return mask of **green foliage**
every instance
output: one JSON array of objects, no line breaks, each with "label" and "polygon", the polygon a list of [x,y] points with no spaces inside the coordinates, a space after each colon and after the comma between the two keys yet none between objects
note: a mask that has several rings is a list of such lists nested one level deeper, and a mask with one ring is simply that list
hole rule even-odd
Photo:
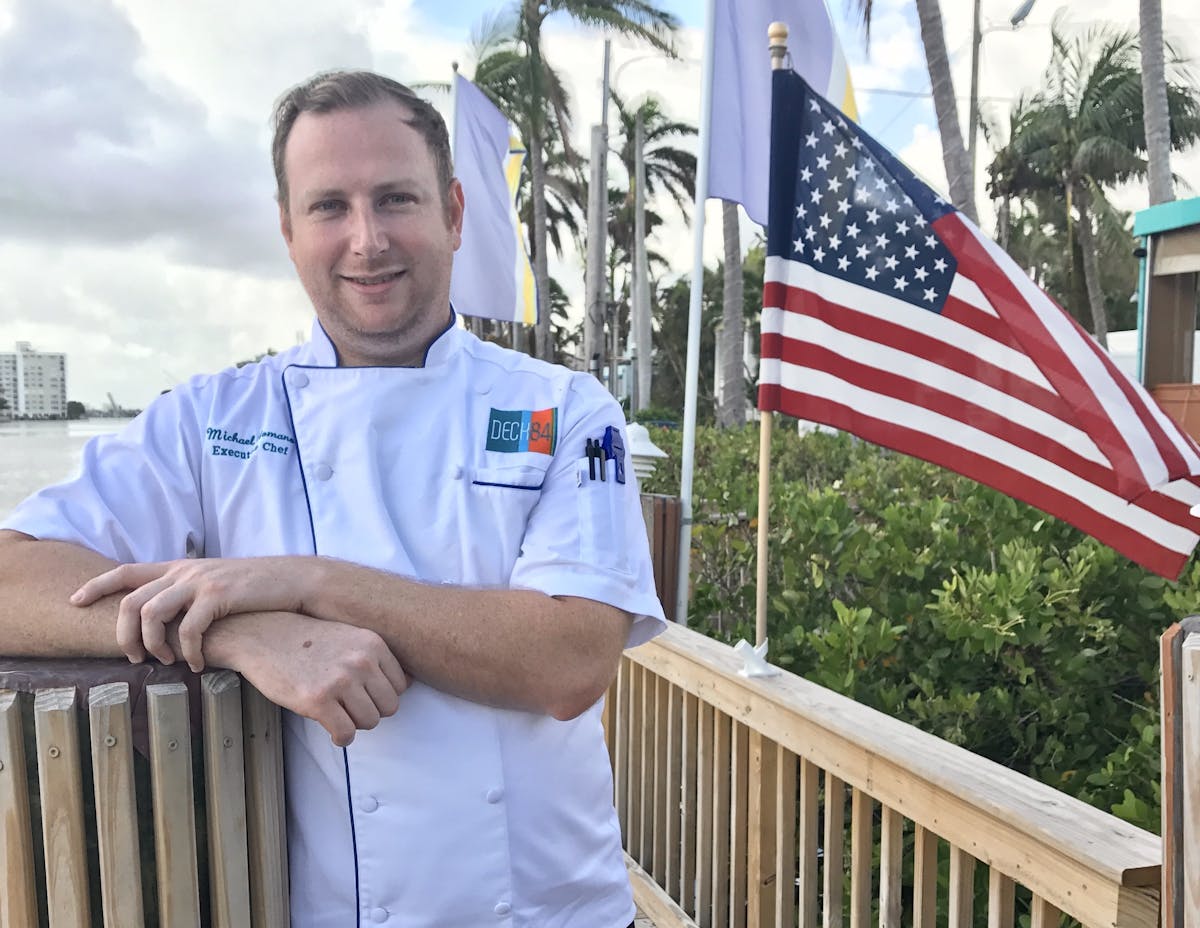
[{"label": "green foliage", "polygon": [[[1022,503],[930,464],[842,435],[800,435],[783,419],[773,434],[769,540],[768,625],[773,663],[1155,831],[1158,827],[1159,791],[1156,637],[1177,617],[1200,610],[1200,563],[1192,562],[1178,584],[1152,575],[1084,534]],[[753,638],[758,429],[721,432],[700,428],[696,444],[692,625],[725,641]],[[648,492],[673,492],[679,477],[666,462],[645,486]],[[677,465],[680,433],[658,429],[651,435]]]}]

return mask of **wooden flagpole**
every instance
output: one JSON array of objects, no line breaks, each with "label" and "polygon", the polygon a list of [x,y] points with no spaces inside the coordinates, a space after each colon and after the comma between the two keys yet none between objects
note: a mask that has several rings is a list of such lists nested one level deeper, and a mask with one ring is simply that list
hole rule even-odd
[{"label": "wooden flagpole", "polygon": [[[767,638],[767,577],[770,474],[770,452],[774,413],[770,411],[762,411],[760,418],[759,479],[757,541],[756,618],[756,645],[761,643]],[[774,22],[769,26],[768,33],[772,70],[783,69],[789,28],[781,22]]]}]

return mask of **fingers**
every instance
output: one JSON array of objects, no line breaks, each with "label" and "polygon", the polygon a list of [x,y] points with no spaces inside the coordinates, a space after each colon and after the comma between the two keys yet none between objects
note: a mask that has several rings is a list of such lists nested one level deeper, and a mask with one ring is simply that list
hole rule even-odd
[{"label": "fingers", "polygon": [[346,747],[352,743],[356,734],[357,726],[343,706],[338,703],[329,703],[315,720],[325,728],[330,735],[332,743],[339,747]]},{"label": "fingers", "polygon": [[146,563],[144,564],[125,564],[112,569],[88,581],[70,596],[69,601],[74,605],[83,607],[94,603],[105,596],[124,590],[134,589],[160,577],[170,565],[163,563]]},{"label": "fingers", "polygon": [[160,623],[157,627],[158,633],[147,636],[143,625],[142,610],[145,604],[170,586],[170,580],[159,578],[139,587],[121,599],[118,611],[116,634],[118,645],[132,662],[144,661],[147,651],[167,665],[174,662],[174,654],[165,643],[165,630]]},{"label": "fingers", "polygon": [[[202,647],[203,636],[217,616],[214,610],[205,601],[197,600],[188,607],[179,626],[178,631],[181,654],[193,672],[200,673],[204,668],[205,664]],[[146,614],[146,607],[143,607],[143,630],[145,630]],[[165,632],[165,625],[157,626]]]}]

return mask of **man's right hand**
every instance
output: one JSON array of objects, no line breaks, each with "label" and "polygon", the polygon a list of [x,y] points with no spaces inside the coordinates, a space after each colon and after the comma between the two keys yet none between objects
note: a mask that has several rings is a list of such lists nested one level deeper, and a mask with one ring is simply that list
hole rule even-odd
[{"label": "man's right hand", "polygon": [[239,615],[214,626],[204,640],[205,655],[210,663],[238,671],[270,701],[321,724],[329,733],[334,744],[341,747],[351,744],[357,730],[369,730],[398,710],[400,696],[408,686],[407,677],[393,653],[375,632],[341,623],[323,621],[295,613],[273,612]]}]

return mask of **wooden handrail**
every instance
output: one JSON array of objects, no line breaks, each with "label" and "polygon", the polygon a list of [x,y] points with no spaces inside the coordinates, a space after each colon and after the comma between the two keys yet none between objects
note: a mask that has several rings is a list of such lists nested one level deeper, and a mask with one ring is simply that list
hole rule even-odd
[{"label": "wooden handrail", "polygon": [[[1157,925],[1161,848],[1159,838],[1038,782],[789,673],[763,678],[741,676],[742,662],[730,647],[680,626],[671,626],[657,639],[627,653],[622,670],[625,687],[633,671],[644,675],[633,688],[643,695],[662,683],[733,721],[734,741],[749,734],[750,784],[752,823],[770,831],[774,797],[785,803],[798,802],[799,847],[802,923],[814,924],[815,872],[816,846],[816,775],[823,770],[827,788],[843,783],[852,788],[859,827],[872,799],[884,806],[880,912],[883,925],[898,924],[901,819],[911,820],[917,830],[917,864],[929,870],[931,835],[947,840],[957,858],[957,884],[952,866],[952,900],[967,893],[974,859],[991,867],[992,898],[1001,919],[1010,918],[1013,882],[1026,886],[1034,895],[1034,915],[1046,920],[1055,908],[1095,928],[1150,928]],[[790,835],[756,851],[753,831],[749,856],[749,925],[766,924],[756,920],[755,875],[767,874],[775,860],[796,855],[777,852]],[[625,718],[620,680],[613,690],[619,798],[622,761],[630,758],[620,747],[620,726],[635,727]],[[851,895],[852,921],[863,916],[865,873]],[[853,843],[857,860],[850,871],[871,866],[860,859],[869,830]],[[638,716],[641,725],[671,727],[651,712]],[[826,815],[827,850],[842,852],[828,828],[831,816]],[[646,828],[630,820],[631,806],[617,804],[630,828]],[[656,870],[635,852],[640,846],[626,842],[632,856],[651,872]],[[930,900],[919,898],[923,922],[928,920]],[[736,750],[729,755],[736,781],[740,762]],[[791,873],[771,873],[763,879],[796,879]],[[699,745],[713,750],[701,725]],[[791,754],[799,761],[799,776],[791,772]],[[729,801],[736,815],[738,797],[735,790]],[[687,734],[671,743],[687,745]],[[643,696],[642,707],[657,705]],[[790,816],[778,819],[786,830]],[[732,866],[740,864],[734,849]]]}]

